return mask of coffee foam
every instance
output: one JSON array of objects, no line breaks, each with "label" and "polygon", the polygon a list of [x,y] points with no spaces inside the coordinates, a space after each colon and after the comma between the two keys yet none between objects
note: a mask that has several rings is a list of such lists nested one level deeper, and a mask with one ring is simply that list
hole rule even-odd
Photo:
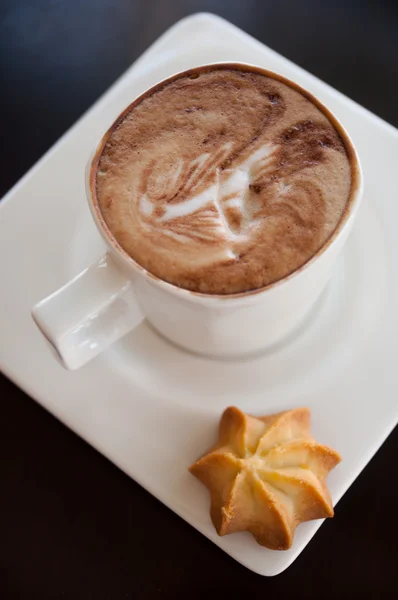
[{"label": "coffee foam", "polygon": [[161,87],[134,106],[111,132],[99,157],[95,183],[95,191],[101,212],[111,233],[126,252],[151,273],[175,285],[199,292],[224,294],[237,293],[259,288],[285,277],[309,260],[330,237],[343,215],[351,190],[351,167],[344,144],[325,114],[300,92],[277,80],[259,73],[214,67],[194,77],[183,76]]}]

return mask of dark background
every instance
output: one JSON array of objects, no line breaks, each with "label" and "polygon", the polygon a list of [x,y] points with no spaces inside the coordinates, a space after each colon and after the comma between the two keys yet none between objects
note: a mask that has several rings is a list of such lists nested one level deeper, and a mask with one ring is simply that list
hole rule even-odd
[{"label": "dark background", "polygon": [[[70,431],[63,426],[5,378],[0,379],[0,598],[144,599],[149,598],[196,598],[215,590],[221,598],[334,598],[388,598],[393,592],[392,583],[397,583],[398,551],[397,471],[398,431],[391,436],[338,505],[335,519],[327,521],[292,567],[277,578],[265,579],[246,570],[181,520]],[[199,11],[212,11],[224,17],[398,127],[398,5],[397,1],[341,0],[206,0],[0,0],[0,51],[1,157],[0,197],[164,30],[183,16]]]}]

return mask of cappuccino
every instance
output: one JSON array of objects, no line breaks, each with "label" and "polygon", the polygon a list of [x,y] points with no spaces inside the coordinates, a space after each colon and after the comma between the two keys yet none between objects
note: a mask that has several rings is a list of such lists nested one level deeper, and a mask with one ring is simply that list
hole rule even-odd
[{"label": "cappuccino", "polygon": [[309,261],[328,241],[348,210],[355,183],[350,150],[339,129],[325,109],[302,90],[289,82],[258,69],[236,65],[216,65],[195,69],[167,80],[142,96],[125,111],[106,135],[94,162],[91,181],[93,198],[110,235],[121,249],[151,274],[178,287],[206,294],[235,294],[260,289],[288,276]]}]

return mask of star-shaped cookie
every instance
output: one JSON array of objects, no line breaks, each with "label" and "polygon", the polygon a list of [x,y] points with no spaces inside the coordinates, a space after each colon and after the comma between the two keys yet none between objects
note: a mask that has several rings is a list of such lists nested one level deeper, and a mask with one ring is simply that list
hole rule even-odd
[{"label": "star-shaped cookie", "polygon": [[254,417],[244,413],[236,407],[229,407],[224,412],[220,422],[218,443],[190,467],[190,472],[209,489],[211,498],[211,519],[219,535],[246,530],[250,531],[258,543],[271,549],[282,550],[290,548],[297,525],[304,521],[333,516],[334,512],[329,492],[326,485],[326,476],[341,460],[340,455],[332,449],[316,442],[310,433],[310,409],[300,408],[263,417]]}]

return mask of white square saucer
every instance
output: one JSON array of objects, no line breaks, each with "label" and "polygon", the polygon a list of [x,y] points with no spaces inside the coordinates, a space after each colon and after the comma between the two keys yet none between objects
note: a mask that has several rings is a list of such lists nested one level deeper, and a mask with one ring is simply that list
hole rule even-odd
[{"label": "white square saucer", "polygon": [[[398,420],[398,382],[396,371],[398,330],[397,291],[398,239],[396,233],[398,213],[395,181],[398,131],[322,82],[220,18],[203,13],[182,20],[160,38],[7,195],[0,205],[0,280],[2,284],[0,320],[0,366],[6,374],[37,401],[188,522],[241,563],[261,575],[276,575],[288,567],[309,541],[322,522],[307,522],[298,528],[293,546],[288,552],[274,552],[258,546],[248,533],[219,538],[210,522],[208,492],[187,472],[188,467],[215,439],[219,418],[224,407],[235,404],[250,413],[265,414],[305,404],[312,409],[313,433],[322,442],[338,449],[344,460],[328,477],[334,503],[338,501],[386,438]],[[145,323],[108,351],[77,372],[67,372],[54,359],[31,318],[30,307],[98,258],[104,249],[85,202],[84,167],[93,146],[118,113],[138,94],[164,77],[188,67],[222,60],[251,62],[283,74],[308,88],[336,113],[354,140],[362,161],[365,180],[365,195],[358,220],[331,282],[305,327],[288,344],[258,358],[239,362],[212,361],[185,353],[158,337]]]}]

